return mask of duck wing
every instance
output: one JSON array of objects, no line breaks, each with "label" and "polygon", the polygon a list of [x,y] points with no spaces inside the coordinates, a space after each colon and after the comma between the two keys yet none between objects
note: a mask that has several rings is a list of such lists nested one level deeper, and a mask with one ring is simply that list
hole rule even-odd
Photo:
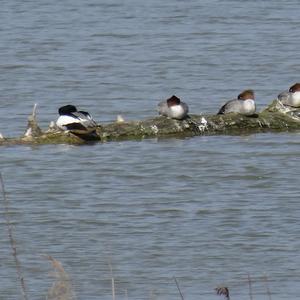
[{"label": "duck wing", "polygon": [[97,123],[96,123],[88,112],[82,111],[78,111],[78,112],[71,113],[80,120],[81,124],[85,126],[87,128],[92,128],[97,127]]},{"label": "duck wing", "polygon": [[237,99],[234,99],[227,101],[220,109],[217,114],[220,115],[220,114],[224,114],[228,112],[231,112],[232,107],[237,104],[238,99],[237,101]]},{"label": "duck wing", "polygon": [[157,107],[159,115],[168,116],[169,107],[168,106],[166,101],[163,101],[159,102]]},{"label": "duck wing", "polygon": [[86,133],[87,129],[85,126],[80,123],[70,123],[63,126],[65,127],[65,128],[70,131],[76,133]]}]

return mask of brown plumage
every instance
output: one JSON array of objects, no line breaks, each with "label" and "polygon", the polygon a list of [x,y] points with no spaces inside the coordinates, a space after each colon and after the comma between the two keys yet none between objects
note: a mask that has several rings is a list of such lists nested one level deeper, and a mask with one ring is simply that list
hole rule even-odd
[{"label": "brown plumage", "polygon": [[254,91],[250,89],[248,90],[246,90],[239,94],[238,97],[239,100],[244,100],[251,99],[255,100]]},{"label": "brown plumage", "polygon": [[292,85],[289,90],[289,92],[293,93],[297,91],[300,91],[300,83],[295,83],[297,84]]},{"label": "brown plumage", "polygon": [[226,287],[219,287],[215,288],[215,289],[218,295],[221,295],[226,296],[224,297],[228,300],[230,300],[229,291],[230,290]]}]

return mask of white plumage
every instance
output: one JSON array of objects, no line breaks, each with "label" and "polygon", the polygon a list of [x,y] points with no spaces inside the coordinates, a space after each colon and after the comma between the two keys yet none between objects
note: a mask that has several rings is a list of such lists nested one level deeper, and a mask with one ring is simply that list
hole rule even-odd
[{"label": "white plumage", "polygon": [[283,105],[297,108],[300,107],[300,83],[297,83],[290,87],[289,91],[285,91],[279,94],[277,98]]},{"label": "white plumage", "polygon": [[256,110],[256,106],[254,98],[254,92],[251,90],[245,90],[240,95],[239,94],[237,99],[234,99],[227,102],[221,107],[218,113],[219,114],[235,113],[239,113],[248,116],[255,114]]},{"label": "white plumage", "polygon": [[180,101],[179,97],[173,96],[172,97],[166,100],[159,103],[158,106],[158,110],[159,114],[173,119],[177,119],[180,120],[186,118],[188,113],[188,108],[187,104],[181,101]]},{"label": "white plumage", "polygon": [[94,132],[97,126],[97,123],[96,123],[88,112],[81,111],[77,111],[76,107],[72,105],[65,105],[67,106],[60,107],[58,111],[59,111],[59,115],[60,115],[56,122],[57,127],[65,131],[69,131],[76,134],[88,134]]}]

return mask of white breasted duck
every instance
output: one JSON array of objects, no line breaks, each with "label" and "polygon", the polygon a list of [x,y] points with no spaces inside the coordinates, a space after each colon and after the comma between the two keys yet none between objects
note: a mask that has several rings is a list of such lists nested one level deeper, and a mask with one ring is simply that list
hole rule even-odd
[{"label": "white breasted duck", "polygon": [[300,83],[296,83],[290,87],[288,94],[287,92],[283,92],[278,95],[278,100],[279,100],[285,105],[293,107],[300,107]]},{"label": "white breasted duck", "polygon": [[188,105],[180,100],[179,98],[174,95],[173,96],[166,100],[159,103],[158,106],[158,110],[159,114],[170,118],[175,119],[181,120],[187,117],[188,111]]},{"label": "white breasted duck", "polygon": [[239,113],[248,116],[255,114],[256,110],[255,98],[253,90],[246,90],[244,91],[238,95],[237,99],[234,99],[227,102],[222,106],[218,113],[219,114],[225,114],[234,112],[235,113]]},{"label": "white breasted duck", "polygon": [[291,94],[291,106],[298,107],[300,107],[300,83],[298,83],[294,84],[294,85],[290,87],[289,91]]},{"label": "white breasted duck", "polygon": [[58,111],[59,115],[60,115],[56,122],[57,127],[64,131],[69,131],[75,134],[84,135],[93,133],[96,129],[97,128],[97,124],[93,119],[89,113],[84,111],[77,111],[77,108],[73,105],[66,105],[61,107],[60,107]]}]

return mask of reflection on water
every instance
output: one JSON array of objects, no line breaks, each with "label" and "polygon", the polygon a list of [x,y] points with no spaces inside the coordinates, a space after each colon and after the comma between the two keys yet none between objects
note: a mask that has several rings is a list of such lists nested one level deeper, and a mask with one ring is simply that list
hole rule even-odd
[{"label": "reflection on water", "polygon": [[[118,142],[86,146],[50,145],[38,147],[1,147],[0,167],[4,177],[14,224],[14,233],[31,299],[42,299],[54,279],[48,276],[50,265],[42,256],[48,254],[61,261],[71,276],[79,299],[111,299],[110,264],[116,281],[117,299],[126,299],[126,289],[129,299],[174,299],[179,296],[173,277],[177,278],[183,293],[189,299],[219,299],[213,289],[218,285],[229,286],[233,299],[249,299],[247,273],[253,277],[254,299],[267,299],[265,273],[274,299],[291,299],[300,293],[297,283],[299,276],[299,194],[298,179],[299,133],[282,133],[245,136],[224,136]],[[206,112],[215,113],[224,101],[233,97],[246,87],[255,89],[260,110],[280,92],[298,80],[295,54],[299,46],[298,32],[299,22],[295,0],[266,2],[225,0],[201,1],[120,1],[66,1],[62,2],[10,1],[1,2],[0,21],[1,52],[0,63],[1,110],[0,133],[12,136],[21,135],[34,102],[39,102],[38,118],[43,127],[56,118],[58,106],[70,103],[90,112],[100,122],[112,120],[120,113],[128,120],[154,116],[157,102],[175,93],[189,104],[192,113]],[[18,295],[16,275],[1,207],[0,292],[3,299],[16,299]]]}]

